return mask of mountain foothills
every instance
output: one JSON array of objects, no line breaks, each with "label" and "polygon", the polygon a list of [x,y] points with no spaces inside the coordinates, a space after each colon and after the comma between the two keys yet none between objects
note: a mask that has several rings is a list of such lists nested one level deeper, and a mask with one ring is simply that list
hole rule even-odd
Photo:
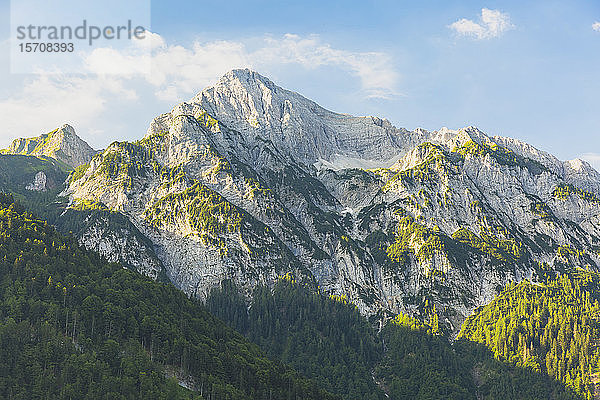
[{"label": "mountain foothills", "polygon": [[[57,365],[85,356],[102,367],[104,374],[79,385],[115,378],[119,382],[140,372],[111,367],[103,346],[120,346],[119,357],[138,357],[161,378],[176,370],[202,387],[204,399],[209,385],[234,398],[324,398],[330,394],[346,399],[523,398],[595,398],[600,364],[597,288],[600,262],[600,174],[581,160],[563,162],[516,139],[488,136],[476,128],[408,131],[376,117],[356,117],[328,110],[250,70],[232,70],[211,87],[153,120],[145,136],[134,142],[115,142],[99,153],[82,141],[68,125],[34,139],[17,139],[0,156],[0,189],[14,196],[3,203],[10,221],[27,226],[15,232],[3,221],[3,236],[11,238],[19,232],[25,244],[43,240],[45,252],[52,252],[71,236],[90,253],[68,241],[72,253],[90,261],[58,260],[81,270],[54,272],[33,260],[18,264],[16,252],[4,255],[3,325],[9,341],[25,332],[60,343],[61,360],[41,369],[62,392],[69,379]],[[140,329],[145,314],[122,310],[115,314],[103,305],[102,334],[96,331],[93,313],[84,315],[84,297],[53,296],[38,283],[25,284],[32,278],[46,280],[56,273],[61,281],[83,281],[124,292],[127,298],[144,286],[158,299],[149,313],[179,320],[182,326],[161,325],[162,333]],[[236,337],[233,348],[225,338],[223,355],[241,362],[222,373],[191,362],[201,356],[178,342],[213,350],[216,331],[231,332],[223,325],[199,326],[196,333],[209,339],[188,338],[189,317],[207,321],[212,317],[196,301],[276,358],[311,380],[300,377],[292,369],[267,360],[258,349]],[[50,243],[34,236],[38,225],[13,198],[68,236]],[[38,339],[14,344],[33,358],[23,360],[15,352],[7,371],[38,360]],[[17,310],[9,292],[26,302],[47,302],[54,313]],[[192,394],[162,378],[151,382],[184,397]],[[282,367],[288,380],[275,381],[267,376]],[[0,386],[15,393],[17,378]],[[69,314],[78,316],[84,341]],[[113,335],[112,320],[126,332]],[[169,281],[191,299],[169,289]],[[21,276],[40,267],[44,274]],[[119,263],[131,271],[121,270],[105,261]],[[88,288],[101,302],[111,301]],[[141,377],[134,386],[144,388]]]}]

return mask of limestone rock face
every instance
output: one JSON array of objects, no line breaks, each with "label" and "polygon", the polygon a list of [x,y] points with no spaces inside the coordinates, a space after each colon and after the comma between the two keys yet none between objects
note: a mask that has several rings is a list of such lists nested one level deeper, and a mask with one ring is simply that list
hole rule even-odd
[{"label": "limestone rock face", "polygon": [[189,295],[204,298],[222,279],[232,279],[249,294],[256,283],[270,284],[289,271],[300,279],[314,281],[331,294],[345,295],[366,314],[386,315],[401,312],[425,318],[438,313],[441,323],[454,332],[474,308],[489,301],[507,282],[538,278],[568,268],[598,268],[600,261],[600,175],[582,160],[563,162],[516,139],[488,136],[476,128],[407,131],[377,117],[357,117],[331,112],[296,93],[278,87],[268,79],[250,70],[234,70],[223,76],[217,84],[153,120],[145,136],[135,143],[114,143],[71,178],[67,192],[74,201],[98,202],[125,217],[150,241],[170,280]]},{"label": "limestone rock face", "polygon": [[43,171],[39,171],[35,176],[33,182],[26,186],[26,190],[35,191],[46,191],[47,176],[46,175]]},{"label": "limestone rock face", "polygon": [[9,147],[1,152],[5,154],[14,154],[36,156],[43,156],[53,158],[73,168],[88,162],[96,152],[87,143],[77,136],[73,128],[70,125],[66,124],[59,128],[38,137],[30,138],[21,138],[15,139]]},{"label": "limestone rock face", "polygon": [[192,100],[223,124],[242,133],[247,137],[258,136],[271,141],[278,150],[295,155],[296,160],[309,165],[317,161],[328,165],[374,167],[392,163],[413,144],[420,140],[420,132],[411,132],[393,127],[389,121],[375,117],[359,117],[331,112],[296,93],[280,88],[268,79],[255,72],[245,69],[231,71],[223,76],[215,86],[205,89]]},{"label": "limestone rock face", "polygon": [[119,262],[126,266],[146,275],[154,279],[158,279],[162,267],[160,261],[153,256],[153,253],[149,253],[147,247],[128,231],[122,230],[120,235],[116,232],[106,228],[107,221],[103,221],[104,225],[99,223],[83,233],[80,237],[79,243],[86,248],[97,252],[106,256],[109,262]]}]

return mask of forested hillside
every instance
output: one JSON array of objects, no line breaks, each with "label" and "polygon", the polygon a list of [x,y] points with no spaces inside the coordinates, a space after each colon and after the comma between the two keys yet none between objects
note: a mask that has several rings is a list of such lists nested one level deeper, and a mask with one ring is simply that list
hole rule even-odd
[{"label": "forested hillside", "polygon": [[463,325],[460,336],[486,345],[493,353],[496,358],[532,371],[546,373],[564,383],[585,398],[591,399],[595,391],[594,383],[598,381],[598,372],[600,368],[600,349],[598,345],[600,338],[599,274],[582,270],[577,270],[543,284],[524,281],[517,285],[511,284],[491,303],[476,311]]},{"label": "forested hillside", "polygon": [[[106,263],[95,254],[81,249],[74,239],[62,236],[45,222],[35,218],[9,196],[0,193],[0,397],[14,399],[72,399],[76,398],[129,399],[137,398],[270,399],[332,399],[336,397],[317,388],[315,384],[302,378],[291,369],[266,358],[256,345],[250,344],[240,335],[209,314],[201,304],[188,298],[170,284],[158,283],[115,264]],[[197,391],[193,392],[181,388],[174,379],[166,378],[169,374],[179,376]]]},{"label": "forested hillside", "polygon": [[563,384],[542,373],[495,359],[489,349],[482,345],[463,339],[457,340],[451,345],[447,338],[430,333],[431,328],[407,317],[402,317],[387,326],[381,334],[386,349],[384,359],[377,369],[377,376],[382,379],[391,398],[400,400],[467,399],[505,400],[532,399],[572,400],[585,398]]},{"label": "forested hillside", "polygon": [[325,388],[348,399],[384,399],[384,394],[373,381],[372,372],[381,355],[381,346],[372,327],[353,305],[349,304],[344,298],[328,297],[310,288],[296,284],[290,276],[284,276],[272,289],[262,286],[255,288],[250,309],[247,310],[246,303],[237,290],[229,281],[225,281],[219,290],[213,290],[207,302],[208,309],[216,315],[231,323],[232,327],[245,334],[269,354],[292,366]]},{"label": "forested hillside", "polygon": [[207,307],[264,349],[268,354],[290,363],[296,369],[318,382],[324,387],[348,399],[371,399],[388,398],[396,400],[479,399],[585,399],[579,394],[542,372],[496,359],[491,351],[483,345],[464,339],[450,343],[449,338],[442,335],[435,324],[429,325],[405,315],[399,315],[389,321],[380,333],[344,298],[325,296],[308,287],[296,284],[288,277],[283,277],[272,290],[264,287],[257,288],[249,308],[237,289],[229,281],[225,281],[218,290],[213,290],[207,302]]},{"label": "forested hillside", "polygon": [[[64,190],[64,182],[69,173],[66,166],[51,158],[43,158],[21,155],[0,154],[0,191],[12,194],[15,199],[46,219],[53,219],[60,211],[56,205],[59,200],[56,195]],[[45,176],[45,184],[37,190],[31,190],[36,176],[41,173]]]}]

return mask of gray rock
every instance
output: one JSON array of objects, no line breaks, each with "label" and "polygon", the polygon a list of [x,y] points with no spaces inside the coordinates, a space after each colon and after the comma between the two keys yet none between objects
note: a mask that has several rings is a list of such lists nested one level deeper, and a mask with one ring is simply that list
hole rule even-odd
[{"label": "gray rock", "polygon": [[279,276],[290,271],[306,280],[314,279],[327,293],[347,296],[363,313],[383,315],[403,312],[425,318],[436,312],[442,323],[455,332],[474,308],[490,301],[498,289],[510,281],[533,279],[571,267],[598,269],[600,241],[600,175],[583,161],[563,162],[524,143],[509,138],[489,137],[475,127],[434,131],[400,129],[377,117],[357,117],[331,112],[249,70],[235,70],[226,74],[217,84],[153,120],[144,139],[134,143],[116,143],[93,158],[88,169],[67,188],[71,198],[102,202],[110,209],[126,216],[153,244],[170,280],[189,295],[203,298],[224,278],[235,280],[248,294],[256,283],[272,284]]},{"label": "gray rock", "polygon": [[96,152],[87,143],[77,136],[73,128],[70,125],[66,124],[61,127],[41,136],[32,138],[21,138],[15,139],[7,149],[1,151],[5,154],[13,154],[48,157],[53,158],[71,167],[75,167],[89,162],[92,157]]}]

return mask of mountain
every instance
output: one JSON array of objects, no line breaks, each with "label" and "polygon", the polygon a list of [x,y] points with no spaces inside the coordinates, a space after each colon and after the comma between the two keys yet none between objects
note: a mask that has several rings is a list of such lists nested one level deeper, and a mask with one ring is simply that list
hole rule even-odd
[{"label": "mountain", "polygon": [[36,218],[10,197],[0,192],[0,397],[15,399],[219,399],[239,400],[265,398],[281,400],[293,398],[312,399],[338,399],[287,366],[270,360],[261,350],[213,316],[196,300],[190,299],[170,284],[156,282],[116,264],[108,263],[96,254],[81,248],[73,238],[61,235],[45,221]]},{"label": "mountain", "polygon": [[389,166],[408,150],[423,139],[421,132],[411,132],[393,127],[389,121],[373,117],[359,117],[331,112],[296,93],[280,88],[266,78],[251,70],[233,70],[223,76],[215,86],[206,89],[192,99],[190,104],[199,106],[225,125],[244,134],[245,138],[254,144],[259,140],[269,140],[281,152],[306,165],[319,164],[341,168],[348,167],[359,167],[368,168]]},{"label": "mountain", "polygon": [[50,132],[37,137],[24,139],[21,138],[15,139],[7,149],[2,150],[3,154],[27,155],[41,157],[49,157],[55,159],[69,167],[74,168],[89,161],[96,152],[87,143],[77,136],[73,128],[70,125],[66,124]]},{"label": "mountain", "polygon": [[[247,70],[233,70],[222,77],[217,84],[153,120],[145,136],[136,142],[115,142],[71,174],[66,192],[73,207],[83,210],[92,204],[126,218],[150,243],[169,280],[188,295],[203,299],[224,280],[230,280],[249,298],[257,284],[273,285],[281,276],[291,272],[297,280],[353,302],[363,314],[383,319],[401,312],[427,321],[437,317],[442,330],[457,335],[463,321],[479,306],[490,302],[510,281],[539,280],[569,271],[575,266],[596,270],[600,262],[600,175],[582,160],[563,162],[516,139],[488,136],[473,126],[457,130],[408,130],[394,127],[389,121],[374,117],[357,117],[331,112],[296,93],[281,88],[257,73]],[[131,257],[123,240],[96,249],[108,257],[116,253],[125,264]],[[82,243],[92,248],[96,240],[82,236]]]},{"label": "mountain", "polygon": [[80,201],[68,205],[68,199],[58,195],[65,190],[65,182],[71,170],[74,176],[82,169],[91,158],[96,152],[85,142],[76,135],[72,127],[66,125],[45,135],[34,138],[14,140],[10,148],[0,152],[0,191],[9,193],[30,209],[35,210],[36,216],[44,219],[55,225],[63,234],[74,233],[79,239],[81,244],[85,244],[89,250],[101,251],[107,260],[113,262],[121,262],[127,267],[136,271],[141,271],[152,278],[167,281],[162,264],[155,254],[152,243],[143,235],[136,228],[124,215],[112,212],[105,207]]},{"label": "mountain", "polygon": [[[250,309],[238,290],[227,281],[212,291],[206,305],[269,351],[268,355],[284,360],[285,364],[271,361],[261,350],[213,316],[196,300],[190,299],[170,284],[156,282],[100,258],[97,253],[83,250],[72,237],[61,235],[45,221],[36,218],[10,197],[0,192],[0,397],[16,399],[54,398],[59,399],[149,398],[156,399],[287,399],[291,398],[314,399],[476,399],[578,399],[589,398],[588,386],[568,387],[538,372],[497,361],[486,348],[460,339],[452,345],[430,327],[404,315],[393,318],[379,334],[359,311],[344,298],[325,295],[297,282],[288,274],[277,281],[273,289],[257,286]],[[594,289],[598,279],[593,275],[584,278],[589,289]],[[583,376],[569,359],[571,376]],[[310,381],[289,368],[289,364],[295,365]],[[513,314],[515,318],[523,318],[520,306]],[[551,303],[550,308],[553,312],[561,304]],[[562,333],[557,337],[562,341],[570,335]],[[583,341],[577,348],[584,357]],[[574,282],[575,292],[584,288]],[[555,285],[550,294],[560,293]],[[558,286],[567,287],[563,278]]]}]

